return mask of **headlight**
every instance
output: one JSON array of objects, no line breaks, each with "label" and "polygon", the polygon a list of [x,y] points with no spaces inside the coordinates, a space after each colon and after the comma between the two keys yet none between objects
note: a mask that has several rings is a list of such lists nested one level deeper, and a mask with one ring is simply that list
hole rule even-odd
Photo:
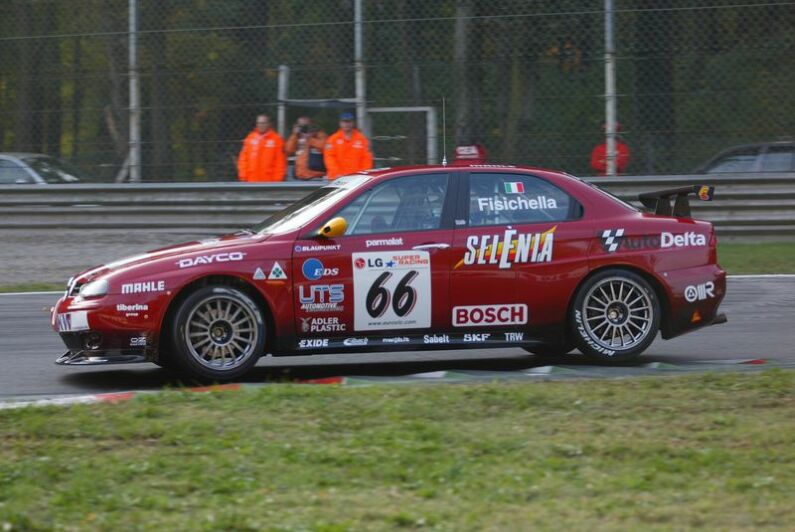
[{"label": "headlight", "polygon": [[92,297],[98,297],[106,295],[108,292],[108,284],[107,280],[95,280],[84,285],[80,288],[79,293],[80,296],[85,298]]}]

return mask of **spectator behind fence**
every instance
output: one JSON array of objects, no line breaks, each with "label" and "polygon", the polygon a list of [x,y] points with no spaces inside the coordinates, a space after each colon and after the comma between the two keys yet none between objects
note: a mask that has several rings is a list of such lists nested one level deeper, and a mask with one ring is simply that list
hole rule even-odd
[{"label": "spectator behind fence", "polygon": [[323,177],[326,173],[323,150],[327,141],[327,135],[314,124],[309,117],[299,117],[293,128],[293,132],[286,142],[285,150],[288,155],[296,154],[295,165],[295,177],[304,180]]},{"label": "spectator behind fence", "polygon": [[255,129],[244,139],[244,143],[238,159],[238,176],[240,181],[255,182],[275,182],[284,181],[286,170],[286,159],[283,139],[270,126],[270,121],[267,115],[262,114],[257,116]]},{"label": "spectator behind fence", "polygon": [[340,129],[328,138],[324,153],[324,160],[327,171],[328,179],[332,180],[341,176],[372,168],[374,163],[367,138],[354,126],[354,117],[352,113],[344,112],[340,116]]},{"label": "spectator behind fence", "polygon": [[[618,134],[621,128],[620,124],[616,122],[615,152],[616,150],[616,174],[621,174],[625,173],[627,167],[630,159],[630,149],[623,141]],[[591,168],[599,175],[604,177],[607,173],[607,143],[605,142],[595,146],[591,154]],[[606,130],[606,125],[603,125],[603,131]]]}]

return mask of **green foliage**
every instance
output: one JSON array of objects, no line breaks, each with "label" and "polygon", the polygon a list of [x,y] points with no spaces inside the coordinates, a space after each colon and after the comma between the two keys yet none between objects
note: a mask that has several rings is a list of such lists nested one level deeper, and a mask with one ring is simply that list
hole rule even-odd
[{"label": "green foliage", "polygon": [[[364,42],[368,103],[372,106],[435,106],[446,97],[451,145],[461,106],[475,124],[466,124],[484,143],[494,161],[560,168],[579,175],[590,174],[589,151],[600,141],[604,110],[603,21],[602,2],[504,0],[498,3],[481,0],[365,0]],[[144,176],[147,180],[214,180],[235,178],[234,160],[257,112],[276,113],[278,65],[291,66],[290,97],[324,99],[354,97],[352,1],[171,0],[140,3],[140,69],[143,104]],[[737,4],[728,0],[659,1],[652,13],[641,0],[626,0],[617,4],[616,31],[619,119],[633,155],[630,172],[688,172],[720,150],[737,143],[772,140],[795,131],[794,11],[789,5]],[[124,159],[127,130],[127,2],[120,0],[38,1],[8,0],[0,30],[0,150],[41,151],[73,160],[101,178],[112,179]],[[405,164],[425,161],[424,119],[392,114],[373,117],[376,155]],[[458,65],[455,58],[456,17],[464,6],[473,12],[466,29],[466,59]],[[290,109],[289,121],[304,111],[313,115],[327,131],[336,128],[336,110]],[[460,71],[476,73],[459,84]]]}]

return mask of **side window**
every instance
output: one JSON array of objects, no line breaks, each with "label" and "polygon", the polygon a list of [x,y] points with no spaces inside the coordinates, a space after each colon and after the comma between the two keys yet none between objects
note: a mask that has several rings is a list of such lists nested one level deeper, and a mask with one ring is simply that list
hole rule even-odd
[{"label": "side window", "polygon": [[441,226],[442,212],[448,184],[448,174],[432,174],[398,178],[388,181],[362,193],[359,197],[336,214],[345,218],[348,223],[347,235],[363,235],[368,234],[437,229]]},{"label": "side window", "polygon": [[720,173],[743,172],[753,171],[759,150],[757,147],[752,148],[747,148],[739,149],[723,156],[709,166],[706,171],[708,173]]},{"label": "side window", "polygon": [[579,211],[575,217],[570,214],[580,206],[565,192],[544,180],[535,177],[513,174],[472,174],[470,178],[469,207],[469,225],[474,226],[535,223],[565,220],[579,216]]},{"label": "side window", "polygon": [[763,158],[761,170],[767,172],[790,172],[795,168],[793,165],[793,154],[795,150],[795,146],[770,146]]},{"label": "side window", "polygon": [[17,182],[32,183],[32,179],[27,173],[24,168],[17,164],[7,160],[0,160],[0,184],[17,184]]}]

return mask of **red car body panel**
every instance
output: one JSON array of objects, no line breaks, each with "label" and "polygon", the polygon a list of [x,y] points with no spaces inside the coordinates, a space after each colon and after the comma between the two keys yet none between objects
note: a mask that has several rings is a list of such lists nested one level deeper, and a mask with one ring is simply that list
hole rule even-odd
[{"label": "red car body panel", "polygon": [[[365,172],[367,179],[350,187],[340,200],[319,209],[304,226],[281,234],[242,233],[164,248],[78,274],[53,309],[52,324],[73,354],[81,350],[85,356],[75,363],[131,361],[114,355],[130,355],[137,361],[157,361],[169,313],[193,286],[222,278],[235,279],[256,294],[268,320],[267,352],[275,355],[387,350],[557,344],[565,341],[567,317],[577,288],[590,274],[606,267],[626,267],[651,280],[663,305],[662,334],[666,339],[712,323],[725,293],[725,274],[716,263],[716,237],[708,222],[643,214],[588,184],[566,174],[533,168],[486,165],[466,167],[423,166]],[[574,220],[506,226],[454,226],[434,230],[352,236],[330,239],[313,236],[321,225],[365,190],[384,181],[412,175],[441,173],[455,176],[478,172],[530,175],[546,180],[578,200],[583,214]],[[363,295],[355,280],[367,278],[370,263],[395,262],[396,274],[387,282],[398,282],[402,261],[421,269],[430,295],[430,308],[404,329],[398,316],[382,322],[358,323],[355,309]],[[500,243],[522,239],[539,248],[523,263],[512,252],[502,257]],[[99,297],[81,297],[78,288],[98,278],[108,281],[107,295]],[[546,238],[550,240],[550,261],[543,256]],[[504,315],[496,323],[488,321],[500,312]]]}]

